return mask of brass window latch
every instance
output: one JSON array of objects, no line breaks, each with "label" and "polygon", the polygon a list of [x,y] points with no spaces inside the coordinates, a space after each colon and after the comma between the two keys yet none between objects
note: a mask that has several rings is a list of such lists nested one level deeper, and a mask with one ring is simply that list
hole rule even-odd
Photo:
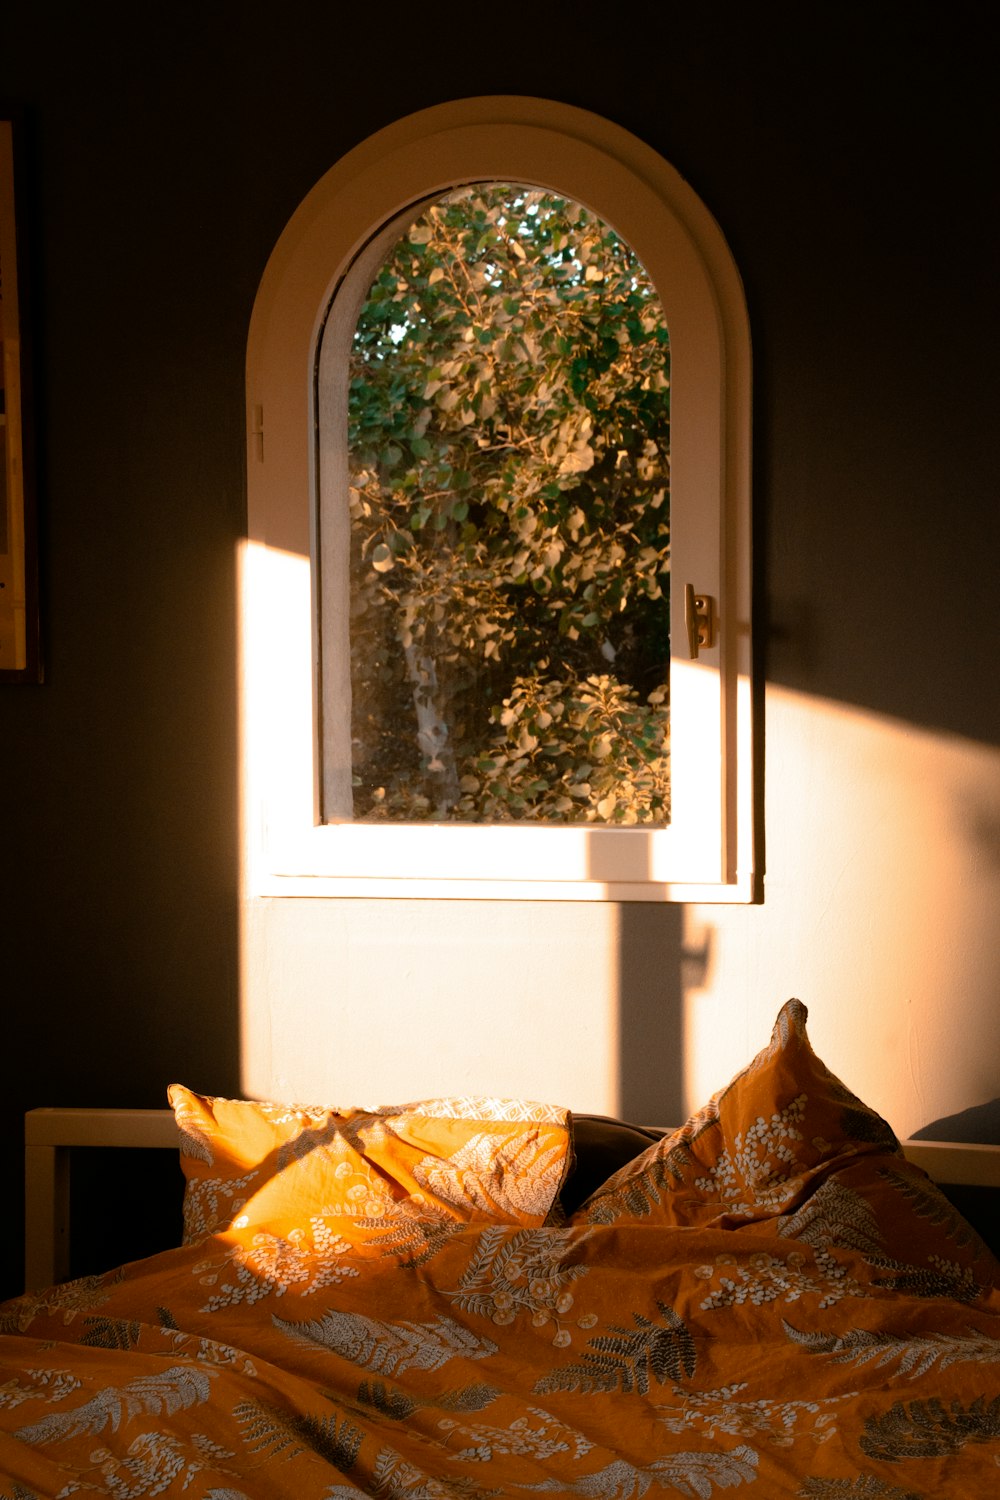
[{"label": "brass window latch", "polygon": [[690,655],[691,659],[697,659],[702,648],[710,648],[715,645],[717,622],[715,603],[712,597],[706,594],[696,593],[693,585],[689,583],[685,585],[685,621]]}]

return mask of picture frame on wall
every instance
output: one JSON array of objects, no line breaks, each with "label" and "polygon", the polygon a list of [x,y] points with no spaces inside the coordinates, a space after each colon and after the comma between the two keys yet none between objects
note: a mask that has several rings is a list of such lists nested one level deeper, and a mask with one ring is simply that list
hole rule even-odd
[{"label": "picture frame on wall", "polygon": [[32,439],[24,252],[23,211],[19,217],[22,187],[19,121],[4,114],[0,119],[0,347],[3,353],[0,368],[0,682],[38,683],[42,680],[40,641],[36,517]]}]

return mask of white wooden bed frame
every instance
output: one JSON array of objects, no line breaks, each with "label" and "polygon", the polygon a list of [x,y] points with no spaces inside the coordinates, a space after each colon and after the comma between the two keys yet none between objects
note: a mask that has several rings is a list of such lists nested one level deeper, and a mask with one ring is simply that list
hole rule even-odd
[{"label": "white wooden bed frame", "polygon": [[[178,1148],[178,1135],[173,1113],[168,1109],[78,1108],[35,1108],[25,1115],[25,1289],[39,1289],[67,1279],[69,1272],[69,1186],[71,1149],[87,1147]],[[1000,1189],[1000,1146],[909,1139],[901,1143],[908,1159],[941,1184]]]}]

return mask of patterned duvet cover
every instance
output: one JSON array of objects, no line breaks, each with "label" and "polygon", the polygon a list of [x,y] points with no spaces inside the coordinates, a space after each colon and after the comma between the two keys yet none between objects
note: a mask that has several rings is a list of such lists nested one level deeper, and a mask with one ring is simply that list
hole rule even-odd
[{"label": "patterned duvet cover", "polygon": [[887,1126],[827,1071],[808,1045],[804,1006],[791,1001],[780,1012],[769,1047],[683,1127],[622,1169],[566,1221],[558,1191],[572,1159],[572,1122],[566,1112],[512,1101],[432,1101],[395,1111],[305,1111],[173,1092],[186,1150],[188,1244],[144,1261],[10,1302],[0,1308],[0,1498],[102,1495],[227,1500],[576,1496],[602,1500],[665,1496],[832,1500],[983,1500],[1000,1494],[1000,1266],[923,1174],[905,1162]]}]

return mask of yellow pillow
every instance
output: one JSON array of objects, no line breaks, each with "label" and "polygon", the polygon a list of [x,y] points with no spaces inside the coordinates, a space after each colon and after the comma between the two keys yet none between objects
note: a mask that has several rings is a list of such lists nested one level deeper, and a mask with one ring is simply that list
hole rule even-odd
[{"label": "yellow pillow", "polygon": [[175,1083],[167,1092],[181,1135],[181,1160],[185,1176],[184,1237],[186,1244],[223,1230],[260,1231],[281,1235],[328,1233],[334,1219],[338,1232],[360,1238],[385,1231],[386,1219],[416,1218],[440,1224],[494,1222],[536,1227],[544,1223],[561,1187],[569,1162],[569,1111],[527,1101],[472,1097],[433,1099],[395,1107],[338,1109],[203,1096]]}]

